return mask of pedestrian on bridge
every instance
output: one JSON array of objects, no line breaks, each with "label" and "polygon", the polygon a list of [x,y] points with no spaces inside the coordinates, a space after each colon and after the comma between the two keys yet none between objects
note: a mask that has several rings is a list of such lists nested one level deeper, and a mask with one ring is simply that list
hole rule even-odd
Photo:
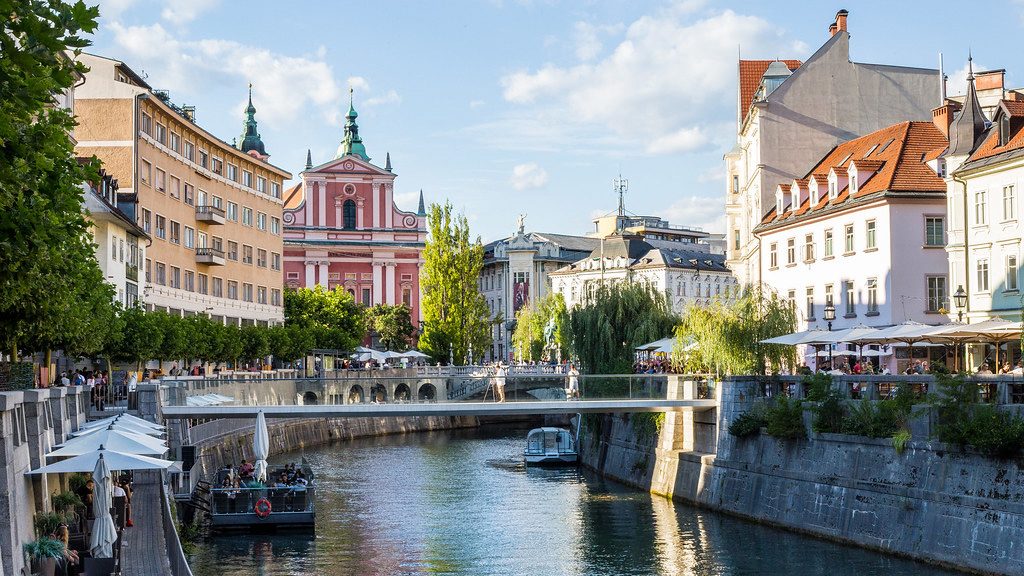
[{"label": "pedestrian on bridge", "polygon": [[566,400],[579,399],[579,372],[571,361],[568,367],[567,378]]},{"label": "pedestrian on bridge", "polygon": [[499,363],[496,369],[494,383],[495,398],[496,402],[505,402],[505,382],[507,374],[507,370],[502,363]]}]

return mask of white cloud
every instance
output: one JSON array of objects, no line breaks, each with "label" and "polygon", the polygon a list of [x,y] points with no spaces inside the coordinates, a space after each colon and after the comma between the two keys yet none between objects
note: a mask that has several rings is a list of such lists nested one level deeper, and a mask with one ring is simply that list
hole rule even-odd
[{"label": "white cloud", "polygon": [[135,69],[145,70],[156,86],[184,92],[186,96],[196,94],[213,85],[236,86],[241,95],[249,81],[253,82],[254,99],[261,122],[282,123],[296,118],[311,105],[321,110],[325,117],[336,111],[340,97],[340,91],[331,66],[321,58],[280,54],[264,48],[218,39],[181,40],[158,23],[147,26],[125,26],[117,21],[108,24],[115,40],[127,53],[126,57]]},{"label": "white cloud", "polygon": [[596,58],[601,49],[586,26],[577,24],[577,55],[583,57],[584,62],[567,66],[547,64],[533,70],[516,71],[501,78],[504,99],[537,115],[544,109],[562,125],[574,124],[600,128],[648,153],[677,153],[693,151],[709,145],[708,127],[734,116],[737,42],[742,39],[745,54],[769,57],[801,57],[808,47],[785,39],[775,25],[759,17],[743,15],[729,10],[699,16],[702,1],[678,3],[659,13],[641,17],[627,26],[615,46],[603,57]]},{"label": "white cloud", "polygon": [[482,100],[471,100],[469,103],[469,108],[472,109],[478,109],[484,106],[485,102]]},{"label": "white cloud", "polygon": [[674,225],[691,226],[697,226],[709,232],[721,233],[725,231],[726,223],[726,218],[722,201],[720,196],[688,196],[675,201],[660,215]]},{"label": "white cloud", "polygon": [[548,182],[548,175],[546,171],[535,163],[527,163],[514,166],[511,181],[513,188],[520,190],[534,189],[543,187]]},{"label": "white cloud", "polygon": [[721,163],[709,166],[703,173],[698,174],[697,181],[701,183],[716,182],[723,182],[725,177],[725,171]]},{"label": "white cloud", "polygon": [[[968,64],[965,62],[959,69],[947,73],[947,95],[950,96],[966,95],[967,82]],[[976,73],[987,70],[988,68],[974,61],[972,70]]]},{"label": "white cloud", "polygon": [[101,18],[110,19],[118,19],[122,14],[128,10],[135,4],[135,0],[104,0],[99,4],[100,14]]},{"label": "white cloud", "polygon": [[369,98],[365,101],[364,106],[371,107],[388,104],[398,104],[402,102],[400,95],[393,89],[383,94]]},{"label": "white cloud", "polygon": [[178,25],[182,25],[190,22],[194,20],[202,13],[216,6],[218,0],[170,0],[166,4],[161,13],[161,17],[168,22]]},{"label": "white cloud", "polygon": [[623,25],[614,25],[600,26],[584,22],[577,22],[574,27],[575,54],[579,60],[586,62],[594,59],[600,54],[603,48],[603,43],[602,36],[621,33]]},{"label": "white cloud", "polygon": [[351,76],[347,78],[347,85],[354,90],[364,92],[370,92],[370,86],[367,80],[360,76]]}]

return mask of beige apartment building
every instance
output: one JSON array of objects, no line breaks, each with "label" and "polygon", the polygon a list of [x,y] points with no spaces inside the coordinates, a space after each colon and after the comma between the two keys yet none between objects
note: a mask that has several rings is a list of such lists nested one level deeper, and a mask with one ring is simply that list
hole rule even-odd
[{"label": "beige apartment building", "polygon": [[165,92],[152,89],[145,80],[120,61],[83,53],[79,58],[89,69],[84,83],[75,90],[77,153],[85,157],[96,155],[103,163],[106,171],[119,181],[119,197],[137,197],[136,222],[152,239],[144,254],[145,289],[141,299],[147,308],[185,315],[205,314],[229,324],[271,324],[283,322],[282,227],[282,182],[291,178],[291,173],[270,164],[257,131],[251,96],[243,133],[236,147],[210,134],[196,123],[194,107],[173,105]]}]

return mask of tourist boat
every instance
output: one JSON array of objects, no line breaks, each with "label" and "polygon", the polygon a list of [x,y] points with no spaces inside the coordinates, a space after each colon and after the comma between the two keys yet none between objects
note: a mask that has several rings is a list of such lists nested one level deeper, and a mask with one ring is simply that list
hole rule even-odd
[{"label": "tourist boat", "polygon": [[556,427],[544,427],[531,430],[528,434],[524,457],[527,466],[554,466],[575,465],[578,460],[577,442],[570,430]]},{"label": "tourist boat", "polygon": [[[311,529],[315,523],[315,499],[316,487],[313,474],[307,463],[303,461],[301,469],[307,481],[305,485],[300,484],[276,487],[271,483],[285,471],[284,467],[268,466],[267,478],[271,482],[266,486],[230,488],[203,487],[208,494],[210,528],[214,531],[265,531]],[[218,471],[215,486],[223,486],[227,471]]]}]

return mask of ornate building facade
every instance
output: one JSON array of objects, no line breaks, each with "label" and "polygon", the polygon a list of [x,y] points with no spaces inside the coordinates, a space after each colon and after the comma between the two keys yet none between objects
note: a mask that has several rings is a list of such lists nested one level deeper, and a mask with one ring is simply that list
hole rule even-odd
[{"label": "ornate building facade", "polygon": [[315,167],[308,153],[306,168],[301,174],[301,182],[286,192],[284,218],[284,285],[294,288],[320,285],[330,289],[342,287],[354,296],[356,301],[368,306],[380,304],[404,304],[410,308],[414,322],[421,318],[419,276],[426,236],[426,216],[421,192],[418,211],[414,212],[401,211],[394,203],[394,180],[389,154],[383,168],[371,162],[358,130],[356,111],[350,101],[342,141],[334,158]]}]

